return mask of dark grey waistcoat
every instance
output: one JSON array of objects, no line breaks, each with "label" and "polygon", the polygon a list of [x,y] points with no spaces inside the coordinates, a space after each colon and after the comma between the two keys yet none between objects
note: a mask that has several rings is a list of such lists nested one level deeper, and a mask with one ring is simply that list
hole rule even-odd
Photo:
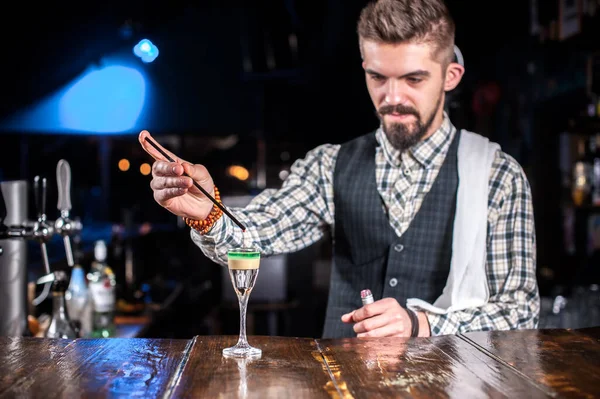
[{"label": "dark grey waistcoat", "polygon": [[460,135],[459,130],[450,146],[443,165],[431,189],[426,195],[419,211],[402,237],[398,237],[391,226],[376,184],[375,163],[376,138],[373,132],[341,145],[334,171],[334,195],[335,215],[334,252],[329,295],[323,334],[324,338],[355,337],[352,325],[341,322],[342,315],[362,306],[360,291],[367,288],[371,290],[376,301],[387,296],[395,298],[405,307],[407,298],[420,298],[432,304],[442,292],[448,277],[452,252],[452,239],[458,181],[457,154]]}]

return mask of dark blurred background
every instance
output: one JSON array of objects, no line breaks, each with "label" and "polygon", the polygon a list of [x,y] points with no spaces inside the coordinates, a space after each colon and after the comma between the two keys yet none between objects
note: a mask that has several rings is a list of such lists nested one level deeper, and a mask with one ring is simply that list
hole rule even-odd
[{"label": "dark blurred background", "polygon": [[[356,20],[366,1],[303,1],[291,0],[211,2],[106,1],[76,4],[20,3],[3,6],[0,88],[0,141],[5,155],[0,163],[0,181],[32,180],[37,174],[48,177],[48,218],[56,217],[56,162],[66,158],[72,167],[73,215],[80,218],[84,228],[76,244],[81,264],[88,268],[94,241],[101,239],[109,243],[109,261],[121,277],[127,261],[134,265],[134,286],[144,288],[153,312],[141,335],[159,337],[187,337],[197,334],[238,333],[237,304],[222,269],[204,257],[189,239],[189,229],[154,202],[149,185],[149,158],[136,141],[139,131],[146,128],[164,145],[185,159],[207,165],[227,204],[243,204],[262,189],[280,186],[292,162],[320,143],[340,143],[375,129],[378,123],[364,83],[357,43]],[[497,142],[523,166],[532,186],[536,221],[538,278],[544,306],[542,326],[583,326],[598,323],[598,301],[600,230],[600,126],[600,63],[599,0],[558,0],[482,1],[447,0],[457,26],[456,42],[465,58],[466,74],[460,86],[449,95],[446,107],[456,125],[482,134]],[[263,278],[272,284],[251,298],[252,333],[320,337],[328,287],[330,243],[326,240],[297,253],[271,259],[273,273]],[[53,268],[65,267],[63,244],[58,236],[48,246]],[[132,49],[145,38],[160,51],[154,60],[138,58]],[[32,281],[42,273],[38,248],[31,242],[29,274]],[[133,255],[125,259],[123,246],[131,247]],[[31,219],[36,209],[31,201]]]}]

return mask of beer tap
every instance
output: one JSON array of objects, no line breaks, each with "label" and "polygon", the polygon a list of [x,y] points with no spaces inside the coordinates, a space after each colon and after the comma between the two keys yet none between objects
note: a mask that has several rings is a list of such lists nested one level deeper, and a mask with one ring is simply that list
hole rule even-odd
[{"label": "beer tap", "polygon": [[[0,190],[0,238],[5,237],[6,234],[7,236],[8,227],[5,225],[4,221],[7,215],[7,211],[6,206],[2,192],[2,190]],[[3,249],[0,245],[0,257],[3,253]]]},{"label": "beer tap", "polygon": [[[6,225],[5,220],[7,216],[7,212],[6,205],[4,198],[0,190],[0,239],[22,238],[26,239],[32,237],[33,235],[32,225],[25,224],[21,225]],[[0,255],[2,254],[2,250],[0,248]]]},{"label": "beer tap", "polygon": [[32,224],[27,225],[27,182],[22,180],[0,182],[0,244],[4,253],[0,257],[0,336],[30,336],[31,332],[28,327],[27,310],[27,246],[25,240],[32,236]]},{"label": "beer tap", "polygon": [[51,274],[50,267],[47,251],[46,243],[50,241],[54,232],[54,228],[47,220],[47,216],[45,211],[46,205],[47,182],[46,178],[41,178],[37,175],[34,179],[34,190],[35,202],[38,215],[33,227],[33,238],[37,240],[40,244],[42,259],[46,274]]},{"label": "beer tap", "polygon": [[[47,182],[46,178],[41,178],[37,175],[34,179],[34,190],[35,204],[37,212],[37,220],[34,224],[32,234],[33,238],[40,243],[40,247],[42,259],[46,276],[37,281],[41,285],[43,279],[49,277],[53,279],[54,276],[50,269],[46,243],[51,240],[54,230],[53,225],[47,221],[46,208],[46,202]],[[46,281],[42,293],[32,301],[33,305],[37,306],[43,302],[49,294],[52,283]]]},{"label": "beer tap", "polygon": [[[46,244],[51,240],[55,232],[62,236],[65,248],[68,266],[74,267],[74,258],[71,246],[70,236],[77,234],[81,231],[81,223],[77,220],[70,220],[71,201],[70,194],[71,172],[70,166],[66,160],[60,160],[57,167],[58,202],[57,207],[60,212],[60,217],[54,222],[48,220],[46,212],[47,179],[36,176],[33,183],[35,205],[37,213],[37,221],[26,221],[18,225],[6,225],[5,221],[7,214],[4,198],[0,195],[0,239],[33,239],[39,242],[44,270],[44,275],[37,280],[37,284],[44,284],[42,293],[32,301],[33,305],[38,307],[48,296],[52,285],[56,278],[55,274],[51,271]],[[2,253],[2,248],[0,248],[0,256]]]},{"label": "beer tap", "polygon": [[[34,177],[34,188],[35,204],[37,212],[37,220],[33,223],[26,221],[19,225],[12,225],[8,226],[3,223],[6,216],[6,208],[3,198],[0,207],[0,239],[35,239],[40,243],[41,253],[44,269],[46,276],[52,275],[51,272],[47,252],[46,243],[51,240],[54,230],[53,226],[47,220],[45,209],[47,186],[47,179],[39,176]],[[33,304],[37,306],[46,299],[50,291],[51,283],[44,285],[43,291],[38,297],[33,299]]]},{"label": "beer tap", "polygon": [[47,217],[45,211],[45,207],[47,187],[47,183],[46,178],[41,178],[37,175],[34,179],[34,189],[35,203],[37,211],[37,219],[34,223],[27,221],[19,225],[5,225],[4,222],[7,213],[5,204],[3,198],[0,204],[0,239],[22,238],[25,239],[35,239],[40,243],[45,273],[50,274],[50,269],[46,247],[46,243],[51,240],[54,230],[53,225],[47,221]]},{"label": "beer tap", "polygon": [[62,159],[58,162],[56,172],[58,191],[58,202],[57,207],[60,212],[60,217],[55,220],[54,227],[56,232],[62,236],[65,248],[67,263],[70,267],[74,267],[74,258],[71,243],[70,236],[77,234],[81,229],[80,223],[70,219],[71,201],[70,193],[71,177],[71,169],[69,164],[66,160]]}]

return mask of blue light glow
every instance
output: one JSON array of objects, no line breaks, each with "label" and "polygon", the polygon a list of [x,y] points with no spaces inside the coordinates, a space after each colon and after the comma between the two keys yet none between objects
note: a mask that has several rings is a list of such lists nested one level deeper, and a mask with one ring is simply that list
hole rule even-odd
[{"label": "blue light glow", "polygon": [[121,66],[109,66],[88,73],[72,85],[62,97],[59,104],[59,119],[61,127],[85,132],[112,133],[127,131],[134,128],[137,120],[144,106],[146,86],[144,78],[140,72],[132,68]]},{"label": "blue light glow", "polygon": [[150,40],[146,39],[142,39],[133,49],[134,54],[138,57],[142,59],[143,62],[148,63],[152,62],[158,57],[159,53],[158,47],[155,46]]},{"label": "blue light glow", "polygon": [[143,74],[134,67],[127,66],[131,62],[120,62],[118,57],[111,60],[107,58],[103,61],[103,66],[91,66],[71,83],[33,105],[19,111],[0,125],[0,131],[15,131],[29,133],[97,134],[119,134],[138,133],[142,113],[147,106],[150,87]]}]

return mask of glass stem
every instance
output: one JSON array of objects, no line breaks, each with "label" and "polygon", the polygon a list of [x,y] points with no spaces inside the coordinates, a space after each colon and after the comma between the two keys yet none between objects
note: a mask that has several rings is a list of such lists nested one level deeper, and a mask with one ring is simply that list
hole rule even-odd
[{"label": "glass stem", "polygon": [[246,314],[249,295],[247,294],[245,295],[238,295],[238,299],[240,311],[240,331],[239,336],[238,345],[247,345],[246,326]]}]

